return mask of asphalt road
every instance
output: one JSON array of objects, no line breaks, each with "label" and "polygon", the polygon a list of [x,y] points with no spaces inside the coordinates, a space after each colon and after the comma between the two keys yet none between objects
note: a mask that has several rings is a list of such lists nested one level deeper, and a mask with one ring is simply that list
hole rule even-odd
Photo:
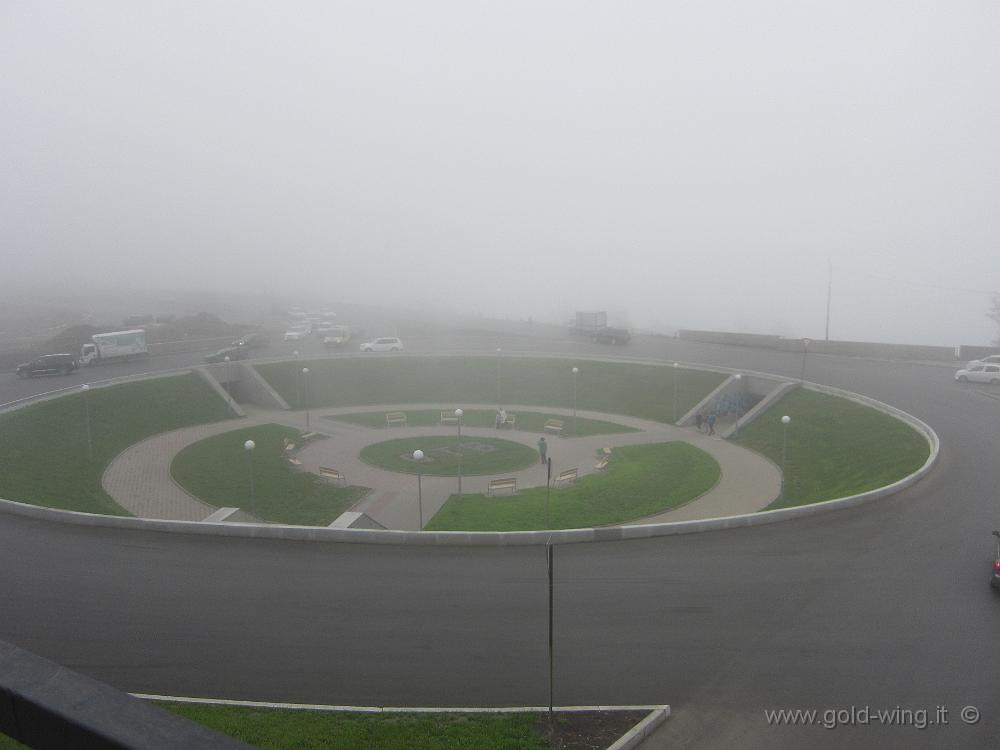
[{"label": "asphalt road", "polygon": [[[932,475],[903,494],[863,507],[782,524],[697,535],[556,548],[556,704],[671,703],[674,713],[649,747],[990,747],[1000,735],[1000,659],[989,638],[999,633],[1000,601],[986,586],[994,548],[990,531],[1000,525],[996,494],[1000,476],[996,453],[1000,390],[955,384],[946,368],[809,355],[806,378],[885,400],[928,422],[942,439],[941,461]],[[76,528],[0,515],[0,637],[129,691],[266,700],[371,705],[539,705],[547,703],[546,570],[543,549],[413,548],[228,539]],[[506,350],[627,354],[731,366],[798,376],[802,356],[642,337],[623,350],[517,331],[498,339]],[[948,725],[914,726],[793,727],[768,725],[765,709],[801,709],[823,711],[852,708],[926,710],[930,722],[946,707]],[[410,351],[495,350],[496,341],[475,331],[465,336],[405,339]],[[103,368],[109,376],[134,367],[180,366],[198,355]],[[978,724],[964,725],[959,712],[968,705],[982,712]],[[0,382],[0,402],[25,384]],[[62,379],[29,382],[41,391]]]}]

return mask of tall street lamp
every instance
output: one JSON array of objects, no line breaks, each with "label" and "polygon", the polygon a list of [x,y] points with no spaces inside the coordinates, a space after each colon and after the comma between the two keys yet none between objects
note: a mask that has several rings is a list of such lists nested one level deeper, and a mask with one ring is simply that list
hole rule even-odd
[{"label": "tall street lamp", "polygon": [[462,496],[462,459],[461,436],[461,430],[463,411],[461,408],[457,408],[454,413],[457,419],[458,443],[458,495]]},{"label": "tall street lamp", "polygon": [[787,433],[788,425],[792,419],[786,415],[781,417],[781,421],[783,426],[783,439],[782,462],[781,490],[780,499],[783,502],[785,498],[785,477],[787,453]]},{"label": "tall street lamp", "polygon": [[419,521],[418,530],[422,530],[423,526],[422,503],[422,484],[421,480],[422,474],[421,467],[421,463],[424,457],[424,454],[422,450],[416,449],[412,455],[414,460],[417,464],[418,488],[418,505]]},{"label": "tall street lamp", "polygon": [[309,395],[308,382],[309,368],[305,366],[302,370],[303,380],[303,386],[305,391],[306,405],[306,410],[305,414],[306,418],[306,432],[310,431]]},{"label": "tall street lamp", "polygon": [[92,438],[89,409],[89,399],[88,394],[91,387],[87,384],[81,385],[81,389],[85,406],[85,418],[88,454],[88,459],[93,460]]},{"label": "tall street lamp", "polygon": [[499,407],[502,403],[501,396],[501,357],[502,349],[498,346],[496,350],[497,356],[497,401]]},{"label": "tall street lamp", "polygon": [[806,360],[808,348],[812,341],[808,338],[804,338],[802,341],[803,345],[801,366],[800,381],[804,381],[806,369]]},{"label": "tall street lamp", "polygon": [[573,431],[574,437],[578,435],[577,428],[577,376],[579,372],[579,368],[575,366],[572,368],[573,380]]},{"label": "tall street lamp", "polygon": [[676,423],[678,418],[677,410],[678,388],[678,378],[679,364],[675,361],[673,365],[673,422]]},{"label": "tall street lamp", "polygon": [[253,440],[247,439],[244,444],[244,448],[248,457],[249,481],[251,505],[251,512],[254,517],[256,517],[256,511],[254,487],[254,478],[252,457],[252,453],[255,447],[255,444]]}]

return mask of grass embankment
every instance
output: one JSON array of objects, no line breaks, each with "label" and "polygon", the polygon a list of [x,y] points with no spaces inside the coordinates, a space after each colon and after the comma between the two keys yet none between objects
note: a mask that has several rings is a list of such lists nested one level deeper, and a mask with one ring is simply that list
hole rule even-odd
[{"label": "grass embankment", "polygon": [[[301,392],[301,408],[336,407],[371,404],[441,403],[445,404],[480,403],[517,404],[572,408],[574,403],[574,366],[580,367],[576,382],[577,408],[623,414],[664,422],[673,422],[675,375],[677,390],[677,416],[681,416],[724,380],[723,374],[661,366],[560,359],[469,357],[373,357],[369,358],[301,361],[256,365],[259,372],[294,408]],[[308,380],[302,380],[301,368],[308,363]]]},{"label": "grass embankment", "polygon": [[[367,493],[366,487],[334,487],[311,473],[292,470],[287,461],[283,443],[286,438],[294,442],[299,439],[300,430],[269,424],[241,429],[204,439],[188,446],[178,453],[171,465],[172,477],[187,491],[208,503],[221,507],[239,507],[264,520],[278,523],[308,525],[328,525]],[[250,457],[243,446],[247,439],[255,441],[252,459],[254,502],[250,498]]]},{"label": "grass embankment", "polygon": [[357,713],[267,709],[251,707],[166,703],[161,707],[263,750],[285,750],[291,748],[336,748],[340,750],[364,750],[370,748],[385,750],[460,750],[467,748],[482,748],[486,750],[544,750],[549,747],[535,730],[538,714],[394,714],[376,715]]},{"label": "grass embankment", "polygon": [[580,478],[574,485],[550,491],[550,525],[545,522],[545,487],[523,490],[513,497],[488,497],[480,494],[474,495],[452,496],[426,526],[425,530],[509,531],[592,527],[626,522],[649,516],[686,503],[712,488],[720,478],[720,467],[712,457],[687,443],[671,442],[615,448],[606,472],[590,474]]},{"label": "grass embankment", "polygon": [[[125,448],[150,436],[183,427],[222,420],[234,416],[227,405],[197,376],[192,374],[123,384],[53,399],[0,415],[0,498],[62,509],[116,515],[129,515],[105,493],[101,485],[101,476],[112,459]],[[88,457],[87,416],[88,407],[93,448],[92,457]]]},{"label": "grass embankment", "polygon": [[[486,475],[520,470],[539,463],[539,454],[535,449],[507,440],[463,436],[459,452],[457,436],[425,436],[390,440],[365,446],[361,452],[361,459],[369,464],[392,471],[417,474],[444,476],[457,476],[460,456],[462,472],[465,476]],[[416,449],[422,450],[426,456],[419,465],[411,457]]]},{"label": "grass embankment", "polygon": [[[545,422],[550,419],[561,419],[564,424],[563,436],[567,437],[634,432],[639,430],[622,425],[600,420],[577,418],[575,428],[572,416],[518,411],[516,415],[516,430],[543,433]],[[386,426],[384,411],[331,416],[326,418],[374,428],[382,428]],[[440,426],[440,418],[441,410],[409,410],[404,412],[407,416],[407,427]],[[496,410],[474,410],[465,409],[462,418],[463,426],[476,427],[495,427]]]},{"label": "grass embankment", "polygon": [[803,505],[850,495],[888,485],[916,471],[927,459],[930,447],[922,435],[894,417],[839,397],[798,389],[788,395],[766,413],[741,431],[737,443],[770,457],[780,468],[782,464],[783,434],[782,415],[792,417],[787,429],[787,458],[785,462],[785,498],[770,505],[770,509]]}]

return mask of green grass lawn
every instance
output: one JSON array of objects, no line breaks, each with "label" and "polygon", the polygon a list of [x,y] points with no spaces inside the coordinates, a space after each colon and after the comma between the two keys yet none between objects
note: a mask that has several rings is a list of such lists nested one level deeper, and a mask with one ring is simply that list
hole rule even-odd
[{"label": "green grass lawn", "polygon": [[[367,493],[367,488],[333,486],[311,473],[291,469],[286,459],[284,439],[296,442],[301,434],[299,430],[272,424],[267,424],[236,430],[204,439],[188,446],[178,453],[171,465],[172,477],[190,493],[210,504],[221,507],[239,507],[264,520],[279,523],[305,525],[328,525]],[[243,446],[247,439],[252,439],[256,446],[253,451],[254,504],[250,498],[250,460]]]},{"label": "green grass lawn", "polygon": [[[720,478],[720,467],[712,457],[687,443],[670,442],[614,448],[607,471],[583,476],[575,485],[551,490],[549,528],[581,528],[623,523],[652,515],[686,503],[711,489]],[[545,487],[521,490],[515,497],[488,497],[480,494],[452,496],[426,526],[426,530],[511,531],[545,529]]]},{"label": "green grass lawn", "polygon": [[[516,416],[516,429],[521,431],[536,432],[542,435],[545,422],[549,419],[561,419],[564,423],[564,437],[634,432],[639,430],[622,425],[600,420],[577,418],[575,433],[573,417],[535,412],[514,412]],[[386,427],[385,412],[379,411],[324,417],[329,419],[343,421],[367,427],[382,428]],[[407,427],[440,426],[440,414],[442,410],[407,410]],[[474,427],[495,427],[496,410],[473,410],[465,409],[462,417],[463,425]]]},{"label": "green grass lawn", "polygon": [[[125,448],[155,434],[183,427],[222,420],[234,416],[227,405],[195,374],[120,384],[106,388],[94,388],[86,395],[78,393],[36,404],[0,415],[0,497],[54,508],[115,515],[128,515],[101,487],[101,477],[108,464]],[[93,457],[88,457],[86,412],[89,405]]]},{"label": "green grass lawn", "polygon": [[[520,404],[572,408],[574,400],[574,378],[571,367],[578,366],[576,397],[578,409],[625,414],[663,422],[673,422],[675,374],[677,378],[677,416],[684,414],[726,378],[722,374],[650,365],[553,359],[472,357],[376,357],[285,362],[256,365],[258,371],[293,406],[316,408],[372,404],[461,403],[483,403]],[[303,380],[301,368],[307,364],[311,373]]]},{"label": "green grass lawn", "polygon": [[161,707],[264,750],[314,749],[361,750],[462,750],[469,748],[488,750],[544,750],[549,747],[534,729],[538,716],[533,714],[370,714],[347,712],[329,712],[173,703],[160,703]]},{"label": "green grass lawn", "polygon": [[800,389],[796,389],[748,426],[742,429],[737,442],[768,457],[781,467],[782,462],[783,430],[780,417],[787,414],[792,419],[787,428],[787,458],[785,466],[785,499],[772,504],[769,509],[797,506],[850,495],[888,485],[917,470],[928,459],[929,447],[925,438],[906,424],[896,418],[842,398]]},{"label": "green grass lawn", "polygon": [[467,476],[484,475],[521,470],[539,462],[539,454],[535,449],[508,440],[463,436],[459,453],[457,436],[431,436],[399,438],[365,446],[361,452],[361,459],[371,465],[398,472],[416,474],[418,467],[411,454],[419,448],[426,455],[419,467],[421,474],[440,476],[457,476],[460,456],[463,475]]}]

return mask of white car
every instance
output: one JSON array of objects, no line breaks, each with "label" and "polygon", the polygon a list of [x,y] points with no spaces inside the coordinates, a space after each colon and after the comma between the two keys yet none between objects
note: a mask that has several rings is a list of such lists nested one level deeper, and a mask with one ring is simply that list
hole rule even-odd
[{"label": "white car", "polygon": [[971,368],[977,365],[1000,365],[1000,355],[990,355],[986,357],[968,362],[965,369]]},{"label": "white car", "polygon": [[391,337],[385,337],[383,338],[378,338],[372,341],[361,344],[360,349],[363,352],[403,351],[403,344],[399,338]]},{"label": "white car", "polygon": [[996,384],[1000,384],[1000,364],[978,364],[957,371],[954,376],[956,381],[963,382],[974,382]]},{"label": "white car", "polygon": [[284,333],[284,341],[299,341],[308,337],[312,330],[307,326],[295,326]]}]

